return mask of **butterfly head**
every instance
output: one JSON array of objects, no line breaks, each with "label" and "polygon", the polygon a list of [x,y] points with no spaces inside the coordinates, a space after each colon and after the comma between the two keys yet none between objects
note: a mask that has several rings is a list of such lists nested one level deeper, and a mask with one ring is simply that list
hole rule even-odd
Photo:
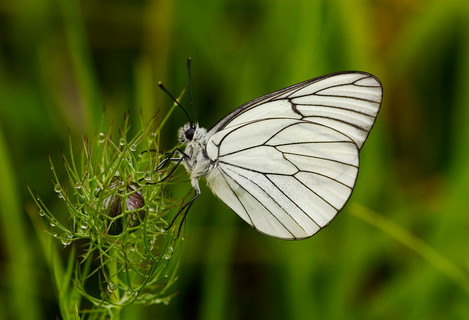
[{"label": "butterfly head", "polygon": [[206,134],[206,130],[202,128],[199,127],[198,123],[187,123],[179,129],[178,134],[178,139],[181,143],[185,144],[189,144],[191,142],[196,140],[200,140],[201,136],[202,136]]}]

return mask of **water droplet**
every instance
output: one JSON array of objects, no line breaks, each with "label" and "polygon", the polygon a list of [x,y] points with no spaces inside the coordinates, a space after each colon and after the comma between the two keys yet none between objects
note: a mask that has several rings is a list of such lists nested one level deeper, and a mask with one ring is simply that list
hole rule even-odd
[{"label": "water droplet", "polygon": [[169,260],[172,256],[173,252],[173,248],[171,247],[170,246],[167,250],[167,251],[163,257],[164,259]]},{"label": "water droplet", "polygon": [[126,144],[126,141],[124,137],[121,137],[119,141],[119,144],[122,146]]},{"label": "water droplet", "polygon": [[167,298],[159,298],[153,299],[153,302],[156,303],[162,303],[167,306],[169,303],[171,299],[170,297],[165,297]]},{"label": "water droplet", "polygon": [[56,225],[55,221],[51,220],[50,222],[50,226],[52,227],[56,226]]},{"label": "water droplet", "polygon": [[109,281],[108,280],[107,286],[107,290],[111,293],[115,291],[116,291],[117,287],[113,282]]},{"label": "water droplet", "polygon": [[58,196],[61,200],[63,198],[63,194],[61,193],[59,193]]},{"label": "water droplet", "polygon": [[131,151],[136,151],[137,147],[137,143],[136,145],[135,143],[131,145],[130,148]]},{"label": "water droplet", "polygon": [[62,235],[61,242],[64,246],[69,246],[72,241],[73,235],[68,233],[63,236]]},{"label": "water droplet", "polygon": [[87,230],[88,228],[88,226],[84,224],[80,226],[82,230]]},{"label": "water droplet", "polygon": [[99,135],[99,138],[98,143],[104,143],[104,142],[106,139],[106,137],[104,133],[102,131]]},{"label": "water droplet", "polygon": [[81,189],[82,185],[83,184],[79,181],[78,180],[75,184],[75,188],[77,189]]},{"label": "water droplet", "polygon": [[59,193],[63,190],[62,189],[60,184],[56,184],[54,187],[54,191],[57,193]]},{"label": "water droplet", "polygon": [[39,210],[39,214],[41,217],[45,216],[45,211],[41,209]]},{"label": "water droplet", "polygon": [[144,176],[144,180],[149,181],[151,181],[152,177],[152,173],[151,171],[147,171]]}]

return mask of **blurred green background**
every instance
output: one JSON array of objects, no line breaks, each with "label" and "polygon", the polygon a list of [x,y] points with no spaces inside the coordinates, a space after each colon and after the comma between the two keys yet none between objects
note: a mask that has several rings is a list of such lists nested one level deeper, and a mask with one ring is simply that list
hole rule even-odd
[{"label": "blurred green background", "polygon": [[[136,121],[140,109],[147,120],[158,110],[164,113],[172,103],[155,85],[161,79],[176,96],[187,82],[186,57],[192,56],[195,114],[199,122],[208,129],[237,105],[270,92],[319,75],[342,70],[362,70],[375,74],[384,84],[384,98],[380,114],[361,155],[361,166],[357,186],[347,207],[331,225],[311,239],[295,242],[271,239],[252,230],[205,188],[188,216],[179,279],[173,291],[179,293],[169,305],[131,306],[121,316],[128,319],[469,319],[468,269],[469,265],[469,2],[461,0],[424,1],[272,0],[137,1],[75,0],[5,0],[0,6],[0,319],[53,319],[59,317],[55,286],[33,225],[44,221],[27,214],[33,206],[23,182],[27,181],[52,209],[59,200],[53,190],[48,154],[60,165],[60,149],[67,149],[67,127],[78,144],[83,134],[95,135],[104,107],[107,118],[119,125],[125,111],[129,110]],[[163,147],[175,146],[177,128],[187,121],[181,111],[175,111],[164,133]],[[360,212],[366,212],[359,203],[387,220],[369,224]],[[190,106],[188,94],[182,102]],[[189,182],[180,190],[189,191]]]}]

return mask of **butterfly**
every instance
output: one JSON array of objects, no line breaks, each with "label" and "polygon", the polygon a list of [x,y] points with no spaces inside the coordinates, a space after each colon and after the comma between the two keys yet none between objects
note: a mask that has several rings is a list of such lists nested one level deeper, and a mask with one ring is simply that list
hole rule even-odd
[{"label": "butterfly", "polygon": [[178,137],[185,150],[177,149],[181,157],[174,159],[183,164],[189,175],[196,196],[181,209],[189,209],[195,199],[200,195],[199,178],[205,177],[211,191],[257,231],[275,238],[296,240],[310,237],[329,224],[342,209],[350,197],[356,183],[359,167],[359,153],[375,122],[382,100],[382,85],[376,77],[368,73],[351,71],[330,74],[305,81],[255,99],[236,108],[208,131],[195,123],[188,123],[179,129]]}]

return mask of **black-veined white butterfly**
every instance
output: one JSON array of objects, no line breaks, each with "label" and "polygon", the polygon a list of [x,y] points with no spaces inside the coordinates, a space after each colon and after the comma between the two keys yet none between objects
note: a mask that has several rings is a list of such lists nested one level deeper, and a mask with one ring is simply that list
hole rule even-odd
[{"label": "black-veined white butterfly", "polygon": [[283,239],[302,239],[310,237],[329,224],[348,201],[356,182],[359,166],[359,153],[376,119],[382,101],[382,87],[380,81],[371,74],[363,72],[339,72],[308,80],[258,98],[240,106],[221,120],[209,132],[195,123],[185,124],[178,132],[179,141],[186,146],[184,151],[178,150],[182,157],[173,160],[181,160],[189,174],[196,196],[180,210],[188,209],[200,193],[198,178],[205,177],[211,190],[245,221],[258,231],[272,237]]}]

